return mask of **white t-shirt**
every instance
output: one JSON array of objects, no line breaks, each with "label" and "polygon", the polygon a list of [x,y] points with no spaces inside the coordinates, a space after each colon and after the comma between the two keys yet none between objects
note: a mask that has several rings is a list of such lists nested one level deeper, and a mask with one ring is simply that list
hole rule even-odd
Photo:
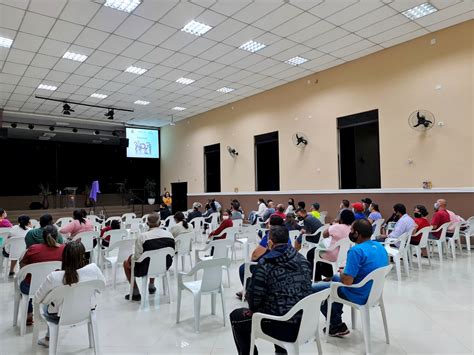
[{"label": "white t-shirt", "polygon": [[[8,238],[20,237],[25,238],[27,232],[32,228],[26,227],[27,229],[26,230],[22,229],[19,225],[16,225],[11,228],[9,237]],[[5,252],[9,253],[10,249],[10,245],[9,244],[5,244]]]}]

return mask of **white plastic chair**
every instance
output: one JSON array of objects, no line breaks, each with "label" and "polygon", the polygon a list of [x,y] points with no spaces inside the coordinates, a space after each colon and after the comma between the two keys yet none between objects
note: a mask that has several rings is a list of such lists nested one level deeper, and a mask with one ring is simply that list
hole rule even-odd
[{"label": "white plastic chair", "polygon": [[6,259],[5,280],[9,279],[8,278],[10,267],[10,262],[14,260],[17,261],[21,258],[26,249],[25,238],[23,237],[10,237],[5,241],[4,246],[5,247],[9,246],[9,257],[4,259]]},{"label": "white plastic chair", "polygon": [[459,248],[461,256],[462,254],[462,248],[460,236],[460,230],[464,222],[455,222],[457,223],[453,223],[454,229],[453,235],[451,238],[447,238],[449,248],[450,248],[452,253],[453,259],[454,261],[456,258],[456,242]]},{"label": "white plastic chair", "polygon": [[243,282],[242,299],[242,303],[246,302],[245,301],[245,298],[247,283],[248,278],[250,278],[252,274],[250,267],[253,266],[258,265],[258,262],[250,261],[246,261],[244,264],[244,277]]},{"label": "white plastic chair", "polygon": [[211,219],[211,221],[209,222],[204,221],[203,224],[208,226],[207,230],[213,231],[214,230],[218,227],[219,223],[219,218],[220,214],[217,212],[215,212],[210,215]]},{"label": "white plastic chair", "polygon": [[143,223],[145,224],[147,223],[149,214],[146,214],[141,217],[143,218],[141,218]]},{"label": "white plastic chair", "polygon": [[[162,227],[170,228],[172,226],[176,225],[176,222],[174,218],[174,215],[169,215],[165,220],[161,222]],[[168,226],[166,226],[166,223],[168,223]]]},{"label": "white plastic chair", "polygon": [[[321,237],[325,230],[329,229],[329,225],[323,225],[315,232],[311,234],[303,234],[302,236],[302,240],[301,244],[302,246],[301,250],[308,248],[317,247],[318,244]],[[316,236],[320,237],[314,242],[308,241],[307,238],[311,236]]]},{"label": "white plastic chair", "polygon": [[0,239],[1,237],[3,241],[0,246],[3,247],[5,245],[6,241],[10,236],[11,234],[11,229],[13,228],[0,228]]},{"label": "white plastic chair", "polygon": [[241,219],[234,219],[236,220],[232,220],[233,224],[233,227],[236,228],[239,233],[242,232],[243,220]]},{"label": "white plastic chair", "polygon": [[127,229],[129,234],[131,237],[135,237],[143,231],[143,223],[141,218],[133,218],[129,223],[129,228]]},{"label": "white plastic chair", "polygon": [[371,238],[371,240],[374,240],[381,235],[381,229],[383,224],[385,220],[382,218],[381,218],[373,222],[372,225],[373,229],[374,228]]},{"label": "white plastic chair", "polygon": [[98,216],[93,214],[90,214],[86,216],[86,219],[92,222],[95,222],[100,223],[98,222],[102,219]]},{"label": "white plastic chair", "polygon": [[83,232],[79,233],[71,240],[76,241],[79,239],[84,246],[85,250],[85,252],[91,252],[90,259],[92,263],[94,260],[93,254],[94,250],[94,239],[96,239],[98,243],[100,238],[100,233],[95,231],[86,231],[88,232]]},{"label": "white plastic chair", "polygon": [[54,224],[58,229],[61,228],[70,223],[73,221],[73,218],[69,217],[63,217],[56,220],[56,222]]},{"label": "white plastic chair", "polygon": [[34,219],[30,219],[31,228],[33,229],[40,228],[40,224],[38,220]]},{"label": "white plastic chair", "polygon": [[[195,262],[197,263],[201,261],[213,259],[224,258],[229,258],[229,251],[231,251],[233,246],[233,240],[225,239],[221,239],[219,240],[215,240],[205,245],[204,249],[195,249]],[[199,255],[200,252],[208,251],[210,253],[211,249],[213,249],[213,255],[201,258]],[[228,267],[224,267],[227,273],[227,277],[229,288],[230,286],[230,271]]]},{"label": "white plastic chair", "polygon": [[181,258],[182,271],[184,271],[185,263],[185,257],[188,255],[190,262],[191,269],[193,265],[191,253],[192,253],[192,243],[194,235],[193,231],[178,235],[175,239],[175,243],[176,257],[174,261],[175,267],[175,273],[178,274],[178,269],[179,259]]},{"label": "white plastic chair", "polygon": [[112,220],[116,220],[120,222],[121,224],[122,220],[122,217],[120,216],[112,216],[108,218],[107,218],[105,222],[104,223],[105,225],[109,224]]},{"label": "white plastic chair", "polygon": [[[304,298],[297,303],[283,316],[278,316],[261,313],[254,313],[252,316],[252,327],[250,352],[254,354],[255,341],[258,339],[266,340],[287,350],[288,354],[299,354],[299,347],[304,344],[311,341],[315,340],[318,350],[318,354],[322,354],[322,350],[319,332],[319,316],[314,316],[319,314],[321,303],[329,296],[330,290],[326,289],[308,296]],[[262,320],[271,320],[283,322],[290,320],[293,316],[302,310],[301,320],[298,335],[294,343],[286,342],[274,338],[264,333],[261,326]]]},{"label": "white plastic chair", "polygon": [[[344,267],[346,263],[347,258],[347,254],[352,245],[352,243],[348,237],[340,240],[335,243],[331,248],[327,249],[322,249],[318,246],[315,251],[314,256],[314,261],[312,277],[314,281],[317,263],[318,262],[322,262],[331,265],[333,270],[333,274],[336,274],[339,269]],[[321,257],[320,253],[334,250],[339,250],[337,258],[334,262],[327,260]]]},{"label": "white plastic chair", "polygon": [[[26,330],[26,325],[29,300],[33,298],[37,290],[49,274],[54,271],[61,269],[61,261],[51,261],[49,262],[43,262],[27,265],[20,269],[15,278],[13,319],[13,326],[17,326],[18,322],[20,325],[20,335],[24,337]],[[27,296],[20,291],[20,284],[25,278],[27,274],[31,274],[30,288]]]},{"label": "white plastic chair", "polygon": [[463,231],[461,231],[461,235],[465,238],[466,247],[468,255],[472,254],[471,253],[471,237],[474,236],[474,216],[468,218],[465,223],[464,226],[468,227]]},{"label": "white plastic chair", "polygon": [[[221,296],[224,326],[227,315],[225,310],[224,291],[222,280],[222,267],[230,268],[230,258],[214,258],[214,259],[206,260],[197,263],[189,273],[179,272],[178,277],[177,306],[176,324],[180,322],[180,311],[182,292],[183,290],[187,290],[193,294],[194,302],[194,328],[195,332],[199,332],[200,321],[201,295],[206,294],[211,294],[211,314],[215,315],[216,296],[219,292]],[[199,270],[203,270],[202,279],[193,281],[186,282],[182,281],[184,276],[195,276]]]},{"label": "white plastic chair", "polygon": [[164,295],[168,294],[170,304],[172,299],[169,278],[169,274],[166,263],[168,254],[173,257],[175,253],[174,249],[170,247],[158,249],[144,252],[136,262],[132,257],[131,271],[132,270],[130,286],[130,301],[132,301],[133,290],[134,286],[135,278],[134,272],[135,264],[143,261],[149,257],[149,263],[147,275],[140,277],[142,279],[141,292],[142,297],[141,302],[142,306],[146,302],[148,293],[147,288],[149,278],[157,277],[162,277]]},{"label": "white plastic chair", "polygon": [[112,243],[110,243],[108,249],[107,248],[108,253],[118,248],[118,252],[116,256],[112,256],[108,255],[104,257],[104,260],[108,262],[112,265],[113,275],[113,288],[116,289],[117,267],[118,265],[122,265],[127,260],[129,256],[133,254],[135,241],[132,239],[126,239],[122,240],[118,240]]},{"label": "white plastic chair", "polygon": [[[104,233],[103,237],[98,239],[99,241],[100,239],[100,246],[98,246],[98,252],[97,263],[102,269],[103,265],[103,259],[109,256],[110,249],[111,251],[110,246],[117,242],[127,238],[128,232],[124,229],[117,229],[115,230],[110,230]],[[109,236],[109,247],[102,246],[104,239]]]},{"label": "white plastic chair", "polygon": [[121,218],[122,222],[126,229],[131,223],[132,219],[134,219],[136,218],[136,214],[134,213],[124,213]]},{"label": "white plastic chair", "polygon": [[451,222],[447,222],[442,225],[437,229],[432,231],[431,233],[437,232],[441,232],[440,237],[439,239],[428,239],[428,242],[433,248],[435,244],[437,247],[438,252],[440,261],[442,264],[443,258],[443,246],[444,244],[444,248],[447,258],[448,252],[448,247],[446,235],[447,234],[447,230]]},{"label": "white plastic chair", "polygon": [[[385,248],[389,256],[393,256],[392,257],[395,263],[397,276],[398,281],[401,281],[401,260],[403,257],[404,268],[408,277],[409,275],[409,262],[407,257],[405,257],[409,254],[405,251],[409,249],[409,238],[411,238],[411,232],[407,232],[402,234],[399,238],[387,238],[384,243],[385,244]],[[399,242],[399,248],[395,248],[389,244],[395,242]]]},{"label": "white plastic chair", "polygon": [[328,212],[326,211],[322,211],[320,212],[320,216],[319,220],[320,220],[322,224],[325,224],[325,222]]},{"label": "white plastic chair", "polygon": [[[41,317],[47,322],[50,331],[49,338],[49,354],[53,355],[57,354],[59,334],[60,329],[65,327],[70,328],[84,324],[88,324],[89,343],[89,347],[93,347],[95,355],[99,353],[99,339],[97,323],[95,311],[91,309],[91,299],[93,295],[105,289],[105,283],[101,280],[93,280],[76,283],[70,286],[69,285],[61,286],[52,290],[41,303],[48,305],[52,302],[56,304],[62,304],[59,316],[59,323],[48,322],[45,318],[43,309],[40,309],[39,304],[35,303],[35,314],[41,314]],[[38,338],[38,326],[35,324],[33,336],[33,344],[35,344]]]},{"label": "white plastic chair", "polygon": [[[351,317],[352,329],[355,329],[356,323],[355,310],[359,310],[361,314],[364,339],[366,354],[372,354],[371,346],[370,325],[370,308],[378,306],[380,307],[385,332],[386,342],[389,345],[389,334],[383,299],[383,289],[386,276],[390,271],[393,265],[389,265],[378,269],[377,269],[368,274],[360,283],[347,286],[338,282],[332,282],[330,288],[330,295],[328,301],[328,306],[326,326],[326,342],[329,335],[330,324],[332,303],[337,302],[351,307]],[[371,281],[373,281],[367,302],[363,305],[355,304],[338,296],[338,290],[340,287],[351,288],[359,288]]]},{"label": "white plastic chair", "polygon": [[204,219],[203,217],[195,217],[189,222],[192,226],[193,224],[194,238],[194,242],[196,242],[198,238],[199,236],[199,238],[202,243],[203,239],[202,237],[203,233],[203,229]]},{"label": "white plastic chair", "polygon": [[244,261],[249,261],[250,253],[250,246],[253,245],[257,245],[257,239],[258,235],[256,231],[257,230],[250,230],[248,231],[244,229],[244,231],[238,234],[237,237],[236,242],[242,244],[244,252]]},{"label": "white plastic chair", "polygon": [[[410,250],[410,255],[411,253],[411,249],[414,249],[416,254],[418,264],[418,268],[421,270],[422,269],[421,258],[422,249],[426,249],[429,263],[430,267],[431,265],[431,258],[430,251],[428,243],[428,239],[429,235],[432,230],[432,226],[427,226],[418,231],[418,232],[411,237],[421,235],[421,239],[418,245],[414,245],[410,244],[409,246]],[[412,263],[412,258],[410,258],[410,262]]]}]

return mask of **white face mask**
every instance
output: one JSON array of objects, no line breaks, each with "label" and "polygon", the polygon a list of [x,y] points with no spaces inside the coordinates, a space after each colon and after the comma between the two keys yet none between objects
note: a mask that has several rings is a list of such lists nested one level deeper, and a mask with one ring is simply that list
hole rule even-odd
[{"label": "white face mask", "polygon": [[225,220],[229,219],[229,216],[228,215],[224,215],[223,214],[222,219]]}]

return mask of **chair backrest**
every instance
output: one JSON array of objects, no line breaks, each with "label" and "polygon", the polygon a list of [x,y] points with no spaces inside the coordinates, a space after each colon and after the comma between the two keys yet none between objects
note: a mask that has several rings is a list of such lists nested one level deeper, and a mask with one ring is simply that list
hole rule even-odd
[{"label": "chair backrest", "polygon": [[211,228],[213,229],[217,228],[218,224],[219,224],[219,220],[220,214],[217,212],[215,212],[210,215],[211,219]]},{"label": "chair backrest", "polygon": [[123,229],[118,229],[114,230],[110,230],[104,233],[103,238],[110,236],[109,241],[109,246],[127,237],[127,231]]},{"label": "chair backrest", "polygon": [[337,263],[338,267],[340,267],[345,266],[348,252],[352,245],[352,243],[348,237],[340,240],[336,242],[334,246],[335,248],[339,248],[337,259]]},{"label": "chair backrest", "polygon": [[461,222],[456,222],[451,225],[455,228],[454,229],[452,238],[455,240],[456,240],[460,239],[460,235],[461,227],[466,223],[463,221],[459,221]]},{"label": "chair backrest", "polygon": [[328,213],[327,211],[322,211],[320,212],[320,216],[319,220],[320,218],[321,223],[325,224],[325,220]]},{"label": "chair backrest", "polygon": [[134,213],[124,213],[121,218],[122,220],[122,222],[127,223],[127,224],[131,222],[132,219],[136,218],[136,214]]},{"label": "chair backrest", "polygon": [[247,238],[247,243],[257,243],[257,239],[258,235],[256,230],[255,229],[251,229],[247,230],[247,228],[244,228],[242,232],[238,234],[239,239],[242,238]]},{"label": "chair backrest", "polygon": [[201,261],[192,269],[196,272],[202,269],[203,273],[201,285],[201,292],[208,292],[220,289],[222,282],[222,267],[225,266],[230,267],[230,258],[214,258],[212,259]]},{"label": "chair backrest", "polygon": [[383,218],[379,218],[381,219],[376,220],[372,225],[374,229],[372,235],[371,239],[374,239],[381,235],[381,229],[383,224],[385,220]]},{"label": "chair backrest", "polygon": [[213,259],[222,258],[226,258],[228,257],[229,249],[232,248],[234,241],[233,239],[222,239],[218,240],[215,240],[209,243],[209,246],[214,248],[213,253]]},{"label": "chair backrest", "polygon": [[3,238],[4,240],[4,241],[10,236],[11,232],[11,229],[13,228],[0,228],[0,238]]},{"label": "chair backrest", "polygon": [[149,214],[146,214],[141,217],[143,218],[141,218],[143,223],[147,223],[147,221]]},{"label": "chair backrest", "polygon": [[399,243],[398,251],[399,249],[400,254],[403,254],[407,245],[409,242],[409,237],[411,237],[411,232],[405,232],[407,233],[403,233],[398,239]]},{"label": "chair backrest", "polygon": [[41,262],[28,265],[21,268],[17,275],[16,279],[18,283],[18,288],[21,281],[25,278],[27,274],[31,274],[31,279],[29,291],[29,295],[33,296],[49,274],[54,271],[61,269],[61,261],[51,261],[47,262]]},{"label": "chair backrest", "polygon": [[117,263],[121,263],[127,259],[132,253],[133,255],[135,240],[133,239],[125,239],[123,240],[118,240],[113,243],[109,244],[109,246],[108,250],[111,251],[117,248],[118,248],[117,261]]},{"label": "chair backrest", "polygon": [[9,252],[9,259],[12,260],[18,260],[22,255],[26,249],[25,238],[23,237],[11,237],[5,242],[8,243],[10,247]]},{"label": "chair backrest", "polygon": [[168,228],[174,225],[176,225],[176,222],[174,218],[174,215],[171,215],[167,217],[164,221],[164,223],[165,227],[167,222],[168,222]]},{"label": "chair backrest", "polygon": [[427,226],[418,231],[417,234],[421,234],[420,242],[419,243],[419,247],[423,248],[427,246],[428,245],[428,241],[429,235],[432,230],[432,226]]},{"label": "chair backrest", "polygon": [[53,302],[56,304],[62,304],[60,315],[59,325],[73,325],[88,320],[91,312],[91,299],[94,294],[105,289],[105,283],[101,280],[91,280],[89,281],[80,282],[70,286],[68,285],[61,286],[54,289],[48,294],[42,302],[44,304],[49,304]]},{"label": "chair backrest", "polygon": [[137,262],[150,258],[149,265],[147,274],[149,277],[162,275],[166,273],[167,269],[167,257],[169,254],[172,258],[175,253],[174,249],[170,247],[147,251],[142,254]]},{"label": "chair backrest", "polygon": [[[325,230],[329,228],[329,225],[324,225],[319,228],[318,229],[315,233],[311,234],[307,234],[302,236],[302,244],[307,242],[315,244],[313,243],[316,243],[317,244],[321,238],[322,235]],[[307,241],[307,237],[310,236],[314,236],[318,237],[318,240],[312,241]]]},{"label": "chair backrest", "polygon": [[132,219],[131,219],[129,223],[130,223],[130,230],[133,232],[140,232],[142,229],[142,225],[143,223],[141,218],[134,218]]},{"label": "chair backrest", "polygon": [[112,216],[108,218],[107,218],[105,222],[105,224],[106,224],[112,221],[112,220],[116,220],[120,222],[122,222],[122,220],[121,216]]},{"label": "chair backrest", "polygon": [[289,233],[289,237],[291,242],[292,242],[299,236],[300,232],[299,230],[290,230]]},{"label": "chair backrest", "polygon": [[439,239],[440,241],[444,241],[446,240],[446,236],[447,232],[448,229],[451,224],[451,222],[447,222],[440,226],[441,230],[440,238]]},{"label": "chair backrest", "polygon": [[69,217],[61,217],[63,218],[59,218],[54,224],[59,228],[60,228],[64,227],[67,224],[72,222],[73,220],[73,218]]},{"label": "chair backrest", "polygon": [[100,219],[97,215],[91,214],[90,214],[86,216],[86,219],[92,222],[98,222],[99,219],[100,221]]},{"label": "chair backrest", "polygon": [[392,269],[392,265],[388,265],[377,269],[368,274],[359,284],[365,283],[365,281],[371,280],[373,281],[370,293],[366,304],[370,306],[377,305],[383,293],[384,284],[386,276],[390,271]]},{"label": "chair backrest", "polygon": [[234,226],[239,232],[242,231],[243,220],[241,219],[234,219],[236,220],[232,220],[233,224],[233,228]]},{"label": "chair backrest", "polygon": [[81,243],[83,244],[86,251],[87,252],[91,251],[94,247],[93,240],[99,238],[100,234],[99,232],[95,231],[85,231],[87,232],[82,232],[77,234],[73,239],[73,241],[77,240],[80,238],[81,239]]},{"label": "chair backrest", "polygon": [[40,228],[40,225],[38,220],[34,219],[30,219],[31,227],[33,229]]},{"label": "chair backrest", "polygon": [[175,250],[177,251],[178,255],[185,255],[192,251],[192,243],[194,235],[193,231],[189,232],[178,235],[175,239]]},{"label": "chair backrest", "polygon": [[194,230],[201,230],[204,222],[204,218],[202,217],[194,217],[190,222],[190,224],[192,224],[194,228]]}]

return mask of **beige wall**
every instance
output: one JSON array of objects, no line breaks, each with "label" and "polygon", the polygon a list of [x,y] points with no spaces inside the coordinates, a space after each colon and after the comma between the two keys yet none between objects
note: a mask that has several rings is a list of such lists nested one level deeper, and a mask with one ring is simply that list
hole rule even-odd
[{"label": "beige wall", "polygon": [[[381,176],[382,188],[421,187],[422,181],[431,180],[434,187],[474,187],[473,73],[474,69],[473,46],[474,21],[470,21],[373,54],[211,111],[162,129],[161,186],[169,188],[171,182],[187,181],[190,194],[204,192],[203,169],[203,146],[216,143],[221,143],[221,169],[222,191],[233,192],[235,187],[242,191],[255,191],[253,135],[279,130],[280,143],[280,190],[314,190],[338,188],[338,151],[336,117],[379,108]],[[416,132],[409,127],[407,121],[409,114],[420,108],[434,112],[437,121],[445,122],[443,127],[436,126],[426,133]],[[306,132],[310,142],[304,150],[297,149],[291,142],[291,134],[298,131]],[[227,145],[235,147],[240,154],[235,160],[224,151]],[[437,39],[436,45],[429,44],[432,37]],[[434,89],[440,83],[441,89]],[[407,164],[410,158],[414,164]]]}]

